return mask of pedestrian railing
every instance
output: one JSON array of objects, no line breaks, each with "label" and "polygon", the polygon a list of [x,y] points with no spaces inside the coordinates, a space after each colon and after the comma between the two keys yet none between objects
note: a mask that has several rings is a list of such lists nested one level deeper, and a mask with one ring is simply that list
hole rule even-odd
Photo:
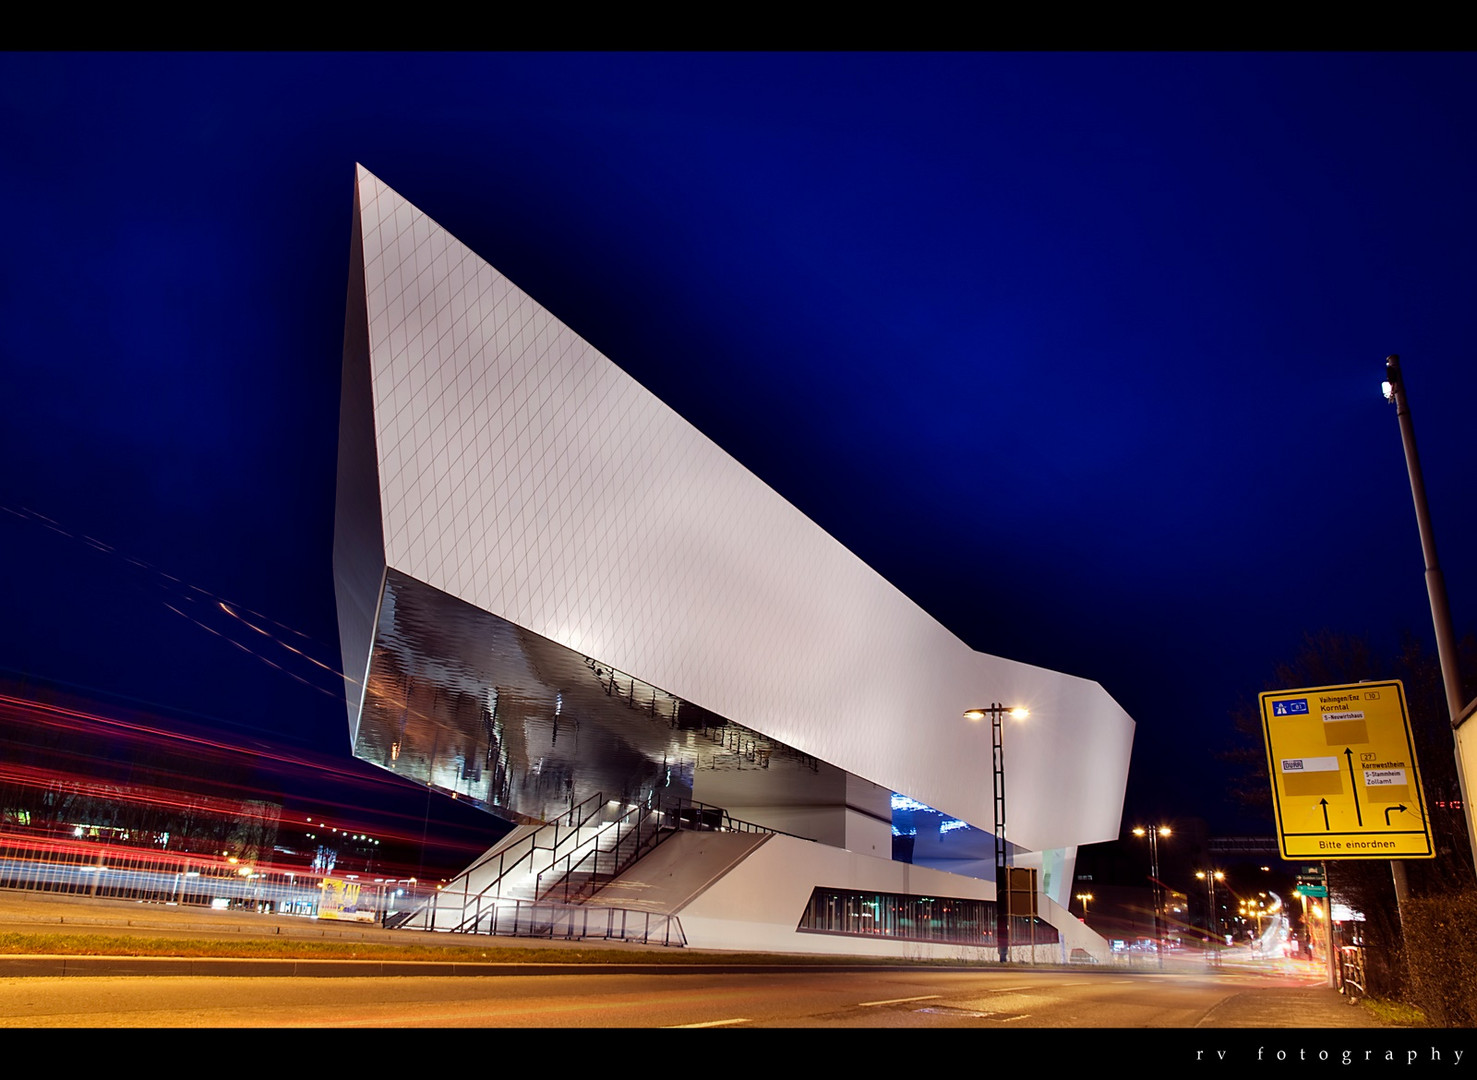
[{"label": "pedestrian railing", "polygon": [[[586,939],[615,940],[638,944],[683,947],[686,941],[679,918],[674,915],[598,905],[491,899],[480,906],[474,919],[466,919],[458,897],[445,897],[456,921],[456,932],[504,936],[576,940]],[[441,897],[428,899],[428,922],[435,925],[434,909]]]},{"label": "pedestrian railing", "polygon": [[1341,946],[1338,951],[1338,969],[1339,991],[1353,999],[1368,996],[1366,988],[1367,984],[1365,970],[1365,956],[1363,947],[1356,946]]},{"label": "pedestrian railing", "polygon": [[324,880],[337,884],[337,896],[351,895],[354,902],[331,913],[337,917],[379,922],[396,912],[417,906],[428,891],[412,880],[361,874],[322,874],[247,863],[225,856],[165,851],[114,842],[0,831],[0,888],[184,906],[243,909],[287,915],[320,916]]}]

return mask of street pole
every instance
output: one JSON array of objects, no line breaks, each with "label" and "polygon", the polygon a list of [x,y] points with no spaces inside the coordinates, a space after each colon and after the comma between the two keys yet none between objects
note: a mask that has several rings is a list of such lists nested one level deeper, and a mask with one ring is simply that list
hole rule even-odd
[{"label": "street pole", "polygon": [[993,702],[990,707],[992,738],[993,787],[995,819],[994,842],[996,889],[996,934],[999,962],[1003,964],[1008,961],[1010,928],[1009,897],[1008,847],[1006,842],[1005,801],[1005,780],[1003,758],[1003,706]]},{"label": "street pole", "polygon": [[1211,966],[1217,966],[1220,961],[1220,948],[1221,940],[1218,933],[1219,925],[1218,910],[1216,906],[1216,882],[1219,877],[1223,877],[1223,872],[1210,869],[1197,871],[1197,875],[1206,881],[1208,907],[1206,919],[1208,962]]},{"label": "street pole", "polygon": [[1338,970],[1337,961],[1334,955],[1334,922],[1332,914],[1332,887],[1328,877],[1326,861],[1320,860],[1320,867],[1325,887],[1325,895],[1322,899],[1325,914],[1327,965],[1327,985],[1331,988],[1338,989]]},{"label": "street pole", "polygon": [[1155,940],[1155,949],[1159,967],[1163,969],[1163,930],[1161,918],[1162,902],[1158,860],[1157,859],[1157,838],[1161,835],[1168,836],[1172,832],[1167,826],[1160,825],[1148,828],[1140,826],[1133,829],[1134,836],[1148,836],[1151,859],[1151,877]]},{"label": "street pole", "polygon": [[1211,933],[1216,945],[1216,955],[1219,956],[1219,950],[1222,939],[1220,932],[1220,922],[1216,897],[1216,879],[1221,872],[1217,871],[1208,875],[1211,899],[1211,910],[1210,914],[1211,924]]},{"label": "street pole", "polygon": [[1158,966],[1163,969],[1163,941],[1162,910],[1163,902],[1157,857],[1157,829],[1150,829],[1149,836],[1151,855],[1151,872],[1153,888],[1154,911],[1155,947]]},{"label": "street pole", "polygon": [[964,713],[965,718],[978,721],[989,715],[991,722],[994,815],[995,817],[994,836],[996,911],[996,939],[999,961],[1003,964],[1008,961],[1010,934],[1008,852],[1006,831],[1005,779],[1003,757],[1003,718],[1007,713],[1018,720],[1029,716],[1029,711],[1021,707],[1008,707],[995,701],[986,707],[971,708]]},{"label": "street pole", "polygon": [[[1443,576],[1439,566],[1411,415],[1398,355],[1391,354],[1386,361],[1386,396],[1396,407],[1426,568],[1425,575],[1450,721],[1452,727],[1458,779],[1471,853],[1477,868],[1477,821],[1468,791],[1464,756],[1477,751],[1477,738],[1469,731],[1466,738],[1472,749],[1464,747],[1462,725],[1464,710],[1455,639]],[[1403,865],[1395,872],[1398,897],[1404,884]]]}]

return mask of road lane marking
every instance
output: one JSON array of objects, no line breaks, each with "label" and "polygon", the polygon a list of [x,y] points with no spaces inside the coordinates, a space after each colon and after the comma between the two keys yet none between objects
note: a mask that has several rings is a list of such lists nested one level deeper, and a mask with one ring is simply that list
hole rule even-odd
[{"label": "road lane marking", "polygon": [[751,1022],[748,1018],[733,1018],[729,1019],[678,1025],[670,1025],[669,1029],[696,1028],[706,1028]]},{"label": "road lane marking", "polygon": [[858,1003],[858,1007],[867,1007],[887,1005],[937,999],[944,995],[931,995],[874,1001]]}]

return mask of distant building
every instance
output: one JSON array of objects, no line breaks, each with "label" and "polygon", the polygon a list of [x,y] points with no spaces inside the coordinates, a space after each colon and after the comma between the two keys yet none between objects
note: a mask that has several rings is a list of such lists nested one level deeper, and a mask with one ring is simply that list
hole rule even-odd
[{"label": "distant building", "polygon": [[[1134,723],[1097,683],[974,651],[422,212],[361,167],[357,177],[343,371],[335,567],[351,743],[356,756],[519,824],[503,846],[560,847],[558,858],[534,882],[492,881],[485,866],[460,884],[461,895],[533,895],[676,914],[691,945],[911,955],[993,940],[992,768],[989,726],[962,719],[965,709],[995,701],[1030,708],[1030,719],[1005,731],[1009,835],[1016,863],[1041,870],[1041,935],[1098,945],[1067,911],[1077,845],[1118,836]],[[592,853],[618,833],[636,839],[603,863]],[[535,845],[533,830],[555,821],[564,831]]]},{"label": "distant building", "polygon": [[[44,849],[51,858],[101,847],[183,857],[200,855],[271,867],[275,871],[361,873],[390,872],[409,877],[419,865],[420,816],[414,819],[414,836],[380,832],[380,817],[372,831],[355,818],[327,817],[321,807],[284,794],[281,774],[292,769],[275,755],[259,755],[262,744],[236,744],[218,730],[199,727],[154,705],[148,712],[117,701],[100,700],[42,682],[0,679],[0,847],[23,860]],[[332,792],[324,806],[343,805],[343,786]],[[302,771],[319,776],[307,763]]]},{"label": "distant building", "polygon": [[282,809],[281,794],[265,790],[257,765],[249,754],[160,731],[149,715],[112,705],[104,716],[95,704],[42,684],[13,685],[8,681],[0,687],[0,835],[12,843],[25,838],[126,845],[160,852],[226,854],[252,861],[270,856],[277,840]]}]

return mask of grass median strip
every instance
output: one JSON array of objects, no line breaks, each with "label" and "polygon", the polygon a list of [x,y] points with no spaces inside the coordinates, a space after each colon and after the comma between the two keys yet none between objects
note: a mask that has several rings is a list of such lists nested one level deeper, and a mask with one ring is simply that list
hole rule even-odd
[{"label": "grass median strip", "polygon": [[600,964],[648,964],[674,966],[719,963],[781,965],[792,964],[845,966],[869,962],[855,958],[695,952],[684,950],[636,950],[546,946],[536,948],[487,944],[433,946],[346,942],[321,942],[286,939],[215,940],[72,933],[0,933],[0,954],[143,957],[358,960],[436,962],[447,963]]}]

